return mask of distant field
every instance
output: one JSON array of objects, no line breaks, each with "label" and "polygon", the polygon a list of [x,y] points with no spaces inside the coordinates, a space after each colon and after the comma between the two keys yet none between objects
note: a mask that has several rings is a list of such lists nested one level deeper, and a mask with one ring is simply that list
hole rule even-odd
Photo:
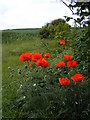
[{"label": "distant field", "polygon": [[17,29],[7,30],[3,30],[2,32],[2,36],[3,40],[2,38],[2,43],[9,43],[13,41],[18,41],[19,39],[22,40],[29,39],[34,36],[37,36],[38,34],[38,30],[40,30],[36,28],[34,29]]},{"label": "distant field", "polygon": [[39,28],[30,28],[32,29],[28,28],[26,29],[12,29],[8,30],[10,29],[6,30],[3,30],[3,32],[13,32],[16,33],[14,32],[19,33],[37,33]]}]

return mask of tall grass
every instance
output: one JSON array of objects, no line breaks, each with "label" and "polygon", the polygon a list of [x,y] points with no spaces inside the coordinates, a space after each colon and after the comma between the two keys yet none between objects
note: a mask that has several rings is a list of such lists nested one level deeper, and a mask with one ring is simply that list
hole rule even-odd
[{"label": "tall grass", "polygon": [[[15,118],[19,119],[19,118],[23,119],[23,118],[27,119],[32,118],[55,118],[60,118],[64,119],[65,118],[70,120],[70,119],[76,120],[79,116],[79,114],[81,118],[88,118],[87,111],[88,103],[84,101],[88,95],[84,93],[88,91],[87,83],[86,81],[81,83],[82,84],[74,84],[71,86],[67,88],[61,87],[58,81],[59,76],[63,72],[60,70],[55,68],[55,63],[56,63],[63,60],[63,55],[66,54],[72,54],[73,58],[74,56],[74,50],[72,44],[72,42],[66,40],[66,44],[67,44],[64,48],[58,44],[59,40],[57,39],[41,39],[38,35],[38,30],[34,30],[36,31],[29,29],[31,30],[11,30],[3,31],[3,35],[2,38],[3,42],[2,47],[2,86],[3,90],[2,92],[3,98],[2,96],[3,102],[2,101],[3,109],[3,118],[9,118],[13,119]],[[49,51],[51,58],[49,62],[51,66],[50,67],[43,70],[44,69],[38,68],[37,69],[33,63],[33,69],[29,70],[29,74],[27,69],[26,71],[25,65],[27,65],[27,62],[22,63],[19,58],[22,53],[27,52],[25,51],[35,52],[39,52],[43,54]],[[75,93],[78,89],[79,93]],[[71,113],[73,117],[71,118]],[[37,84],[37,86],[33,85]]]}]

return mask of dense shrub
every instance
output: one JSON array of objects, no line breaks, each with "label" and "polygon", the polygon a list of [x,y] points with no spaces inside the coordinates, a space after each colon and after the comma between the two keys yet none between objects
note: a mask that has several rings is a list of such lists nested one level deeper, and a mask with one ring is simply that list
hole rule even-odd
[{"label": "dense shrub", "polygon": [[39,33],[41,38],[61,38],[61,39],[69,37],[70,33],[70,28],[69,24],[66,23],[65,20],[61,19],[58,19],[54,20],[50,23],[48,23],[40,29]]},{"label": "dense shrub", "polygon": [[40,37],[43,38],[49,38],[50,36],[50,30],[46,27],[42,27],[39,31]]},{"label": "dense shrub", "polygon": [[81,62],[80,66],[83,66],[84,72],[84,73],[88,75],[88,67],[89,63],[88,65],[89,61],[88,62],[89,58],[89,44],[88,46],[90,38],[88,31],[89,33],[88,28],[88,27],[84,28],[78,28],[78,30],[77,30],[74,28],[71,33],[72,33],[71,39],[73,39],[72,44],[73,49],[74,47],[74,52],[75,58],[78,58],[78,62]]}]

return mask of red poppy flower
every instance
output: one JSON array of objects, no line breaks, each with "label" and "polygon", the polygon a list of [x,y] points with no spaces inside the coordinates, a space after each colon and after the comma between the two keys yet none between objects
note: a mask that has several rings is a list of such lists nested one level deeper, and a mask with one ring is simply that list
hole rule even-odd
[{"label": "red poppy flower", "polygon": [[25,59],[28,61],[32,59],[31,58],[32,54],[29,52],[27,52],[23,55],[25,55]]},{"label": "red poppy flower", "polygon": [[22,53],[21,57],[20,55],[20,60],[23,62],[27,60],[27,61],[31,60],[31,56],[33,55],[29,52],[25,52],[27,53]]},{"label": "red poppy flower", "polygon": [[38,62],[36,61],[38,60],[33,57],[31,58],[32,62]]},{"label": "red poppy flower", "polygon": [[71,61],[72,57],[73,56],[67,54],[63,56],[64,60],[67,61]]},{"label": "red poppy flower", "polygon": [[37,66],[41,66],[42,59],[43,58],[39,59],[36,63]]},{"label": "red poppy flower", "polygon": [[36,63],[37,66],[41,66],[41,67],[45,68],[49,66],[49,62],[44,58],[40,58],[42,59],[39,59]]},{"label": "red poppy flower", "polygon": [[21,62],[24,62],[25,60],[25,56],[23,52],[21,56],[20,54],[20,58]]},{"label": "red poppy flower", "polygon": [[30,63],[29,68],[32,68],[32,65]]},{"label": "red poppy flower", "polygon": [[67,65],[69,68],[74,67],[78,66],[77,65],[77,62],[74,60],[70,61],[69,62],[68,60]]},{"label": "red poppy flower", "polygon": [[59,62],[56,64],[54,65],[58,67],[58,68],[63,67],[64,68],[65,67],[65,63],[63,62]]},{"label": "red poppy flower", "polygon": [[49,63],[44,57],[41,62],[41,67],[44,67],[45,68],[49,66]]},{"label": "red poppy flower", "polygon": [[75,82],[79,82],[85,79],[84,75],[83,77],[82,74],[76,74],[70,78]]},{"label": "red poppy flower", "polygon": [[60,45],[65,45],[65,40],[59,40]]},{"label": "red poppy flower", "polygon": [[32,62],[36,62],[38,59],[42,58],[42,56],[38,51],[37,53],[33,53],[32,56],[32,60],[31,58]]},{"label": "red poppy flower", "polygon": [[47,54],[44,54],[44,58],[50,58],[50,54],[49,53],[45,53]]},{"label": "red poppy flower", "polygon": [[67,78],[59,78],[59,81],[62,86],[69,86],[70,84],[70,80]]},{"label": "red poppy flower", "polygon": [[77,65],[77,61],[76,60],[72,60],[72,67],[76,67]]}]

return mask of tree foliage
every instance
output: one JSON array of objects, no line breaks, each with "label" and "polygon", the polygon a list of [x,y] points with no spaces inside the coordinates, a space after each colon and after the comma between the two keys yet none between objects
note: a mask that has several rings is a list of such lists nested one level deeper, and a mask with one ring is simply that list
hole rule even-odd
[{"label": "tree foliage", "polygon": [[[65,20],[61,19],[57,19],[55,20],[54,20],[50,23],[48,23],[40,29],[39,33],[41,38],[62,38],[62,39],[68,36],[67,35],[69,35],[70,29],[69,23],[68,25]],[[67,33],[68,33],[69,34],[67,34]]]},{"label": "tree foliage", "polygon": [[[73,15],[77,15],[79,17],[76,19],[74,19],[75,23],[78,23],[81,27],[81,25],[84,26],[89,26],[90,24],[90,1],[88,2],[72,2],[68,5],[65,3],[67,2],[65,2],[62,0],[61,0],[71,11],[73,14]],[[69,17],[65,16],[67,22],[68,21],[71,19],[72,19],[74,18],[67,16]],[[75,13],[75,11],[76,11],[76,12]]]}]

